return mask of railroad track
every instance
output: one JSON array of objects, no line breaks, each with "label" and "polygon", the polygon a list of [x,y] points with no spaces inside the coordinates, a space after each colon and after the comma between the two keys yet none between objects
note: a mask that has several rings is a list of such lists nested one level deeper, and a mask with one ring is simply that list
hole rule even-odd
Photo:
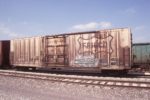
[{"label": "railroad track", "polygon": [[77,84],[87,85],[98,86],[107,86],[124,87],[141,88],[150,89],[150,79],[148,78],[118,78],[114,77],[116,78],[110,77],[101,77],[85,76],[69,75],[54,74],[38,73],[28,72],[12,71],[4,70],[0,70],[0,75],[5,76],[17,77],[24,78],[37,79],[42,80],[46,80],[56,82],[61,82]]}]

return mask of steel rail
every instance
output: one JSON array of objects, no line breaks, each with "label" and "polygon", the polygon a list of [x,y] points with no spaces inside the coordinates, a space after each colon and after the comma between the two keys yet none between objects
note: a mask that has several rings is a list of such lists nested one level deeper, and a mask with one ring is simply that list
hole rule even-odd
[{"label": "steel rail", "polygon": [[28,72],[12,71],[0,70],[0,75],[7,76],[15,77],[26,78],[33,79],[46,80],[55,82],[59,82],[72,83],[85,85],[100,86],[109,86],[124,87],[141,88],[150,89],[150,79],[146,80],[143,79],[141,80],[135,78],[131,79],[130,77],[130,79],[126,78],[114,78],[98,77],[78,76],[68,75],[52,74],[38,73]]}]

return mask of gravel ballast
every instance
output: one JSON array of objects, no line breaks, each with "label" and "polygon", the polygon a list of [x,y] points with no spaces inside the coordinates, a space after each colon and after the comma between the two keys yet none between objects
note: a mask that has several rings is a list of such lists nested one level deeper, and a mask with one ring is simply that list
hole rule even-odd
[{"label": "gravel ballast", "polygon": [[53,82],[44,80],[40,80],[23,78],[6,76],[0,76],[0,100],[150,100],[150,90],[148,89],[133,88],[119,87],[98,86],[89,86],[76,84],[70,83],[70,84],[58,82]]}]

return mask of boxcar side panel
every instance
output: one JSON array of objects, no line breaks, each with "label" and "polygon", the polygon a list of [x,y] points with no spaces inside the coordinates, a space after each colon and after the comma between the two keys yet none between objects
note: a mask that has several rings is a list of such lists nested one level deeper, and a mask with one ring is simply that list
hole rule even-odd
[{"label": "boxcar side panel", "polygon": [[66,37],[63,35],[59,35],[61,36],[53,36],[55,37],[51,36],[47,36],[44,38],[45,42],[45,47],[44,45],[45,53],[45,65],[48,66],[54,67],[55,66],[65,66],[67,63],[66,58],[67,60],[66,56],[67,58],[67,51],[66,53],[67,46],[65,40],[66,42]]},{"label": "boxcar side panel", "polygon": [[17,39],[11,40],[11,52],[10,50],[11,56],[11,64],[15,66],[31,67],[41,67],[41,43],[42,37],[31,37],[33,38],[29,38]]},{"label": "boxcar side panel", "polygon": [[135,43],[137,44],[133,44],[133,65],[139,65],[146,64],[150,64],[150,43]]},{"label": "boxcar side panel", "polygon": [[112,30],[107,30],[99,31],[94,33],[82,34],[77,34],[71,35],[67,37],[68,48],[69,58],[69,65],[73,67],[96,67],[102,69],[110,70],[115,69],[113,70],[120,69],[129,69],[131,65],[131,36],[130,29],[116,29]]},{"label": "boxcar side panel", "polygon": [[83,32],[70,34],[56,35],[52,36],[36,37],[19,39],[11,40],[11,61],[14,66],[38,67],[56,67],[56,66],[60,67],[89,68],[96,68],[106,70],[118,70],[129,69],[131,65],[131,34],[130,29],[126,28],[121,28],[123,29],[117,29],[105,30],[89,32]]}]

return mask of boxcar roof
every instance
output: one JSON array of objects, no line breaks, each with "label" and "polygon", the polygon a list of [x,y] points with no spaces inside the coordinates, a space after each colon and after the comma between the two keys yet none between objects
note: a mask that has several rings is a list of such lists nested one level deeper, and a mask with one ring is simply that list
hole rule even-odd
[{"label": "boxcar roof", "polygon": [[81,34],[85,34],[96,33],[102,31],[100,32],[111,31],[112,32],[118,30],[129,29],[130,31],[130,28],[126,27],[124,28],[118,28],[106,29],[93,31],[89,31],[77,32],[69,32],[71,33],[67,32],[69,33],[65,32],[67,33],[56,34],[52,34],[39,36],[25,37],[12,39],[12,40],[19,39],[33,38],[36,37],[47,37],[45,36],[49,37],[53,37],[57,36],[55,37],[60,36],[70,35]]},{"label": "boxcar roof", "polygon": [[113,31],[127,29],[131,29],[129,28],[125,27],[127,28],[120,28],[106,29],[93,31],[89,31],[77,32],[70,32],[66,33],[68,32],[60,34],[56,34],[46,35],[47,36],[58,36],[69,35],[82,34],[87,34],[94,33],[102,31],[102,32],[107,31],[111,31],[112,32]]},{"label": "boxcar roof", "polygon": [[144,45],[150,45],[150,43],[146,42],[148,43],[133,43],[133,46],[137,46]]}]

